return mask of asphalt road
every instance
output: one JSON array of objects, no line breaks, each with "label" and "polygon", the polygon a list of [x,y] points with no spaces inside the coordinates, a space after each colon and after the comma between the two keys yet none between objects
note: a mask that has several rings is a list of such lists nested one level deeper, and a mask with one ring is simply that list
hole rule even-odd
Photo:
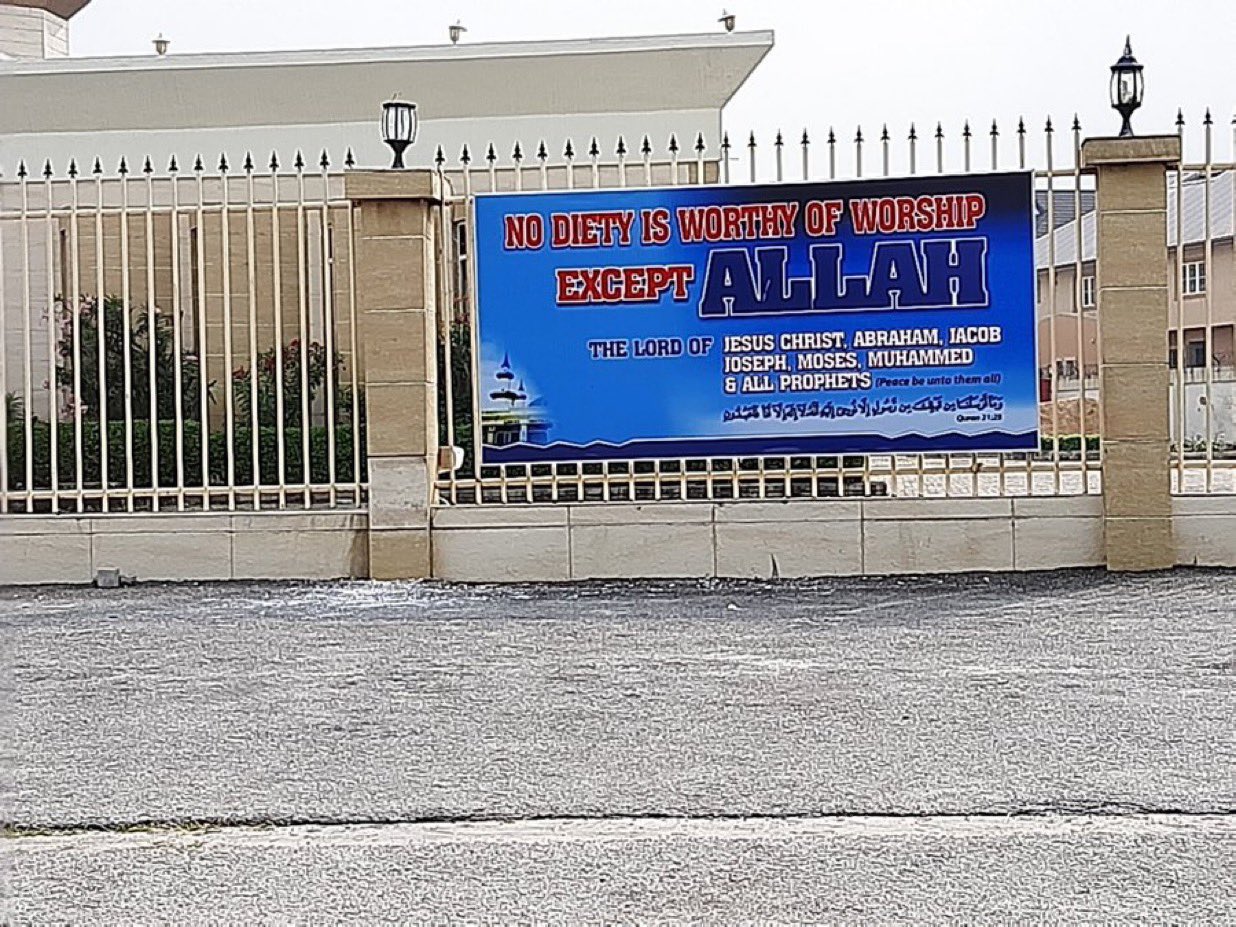
[{"label": "asphalt road", "polygon": [[13,923],[247,923],[599,921],[1035,922],[1236,923],[1236,573],[1181,571],[1167,575],[1113,578],[1099,572],[760,584],[729,583],[496,588],[358,584],[147,587],[114,591],[0,591],[8,779],[5,814]]}]

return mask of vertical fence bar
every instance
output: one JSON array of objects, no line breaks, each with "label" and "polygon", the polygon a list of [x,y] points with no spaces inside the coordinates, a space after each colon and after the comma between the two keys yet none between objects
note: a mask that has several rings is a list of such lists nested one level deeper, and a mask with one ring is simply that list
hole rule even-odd
[{"label": "vertical fence bar", "polygon": [[49,160],[44,170],[45,224],[45,269],[46,289],[47,357],[48,377],[47,381],[49,436],[50,506],[52,514],[59,513],[59,408],[58,363],[57,304],[55,274],[56,257],[55,250],[56,232],[53,208],[53,171]]},{"label": "vertical fence bar", "polygon": [[[336,386],[334,280],[333,264],[334,260],[333,236],[329,202],[329,158],[324,150],[320,160],[322,192],[321,221],[323,278],[323,335],[326,363],[324,383],[326,428],[328,497],[330,507],[334,508],[338,500],[336,481],[337,475],[336,452]],[[436,470],[430,476],[436,476]]]},{"label": "vertical fence bar", "polygon": [[[254,165],[251,153],[246,153],[244,168],[246,177],[245,190],[245,233],[247,274],[249,381],[249,419],[251,443],[252,505],[255,512],[262,508],[261,439],[261,426],[259,412],[261,398],[258,373],[258,311],[256,285],[256,239]],[[281,429],[282,423],[275,422],[275,430]]]},{"label": "vertical fence bar", "polygon": [[33,511],[34,500],[32,371],[33,357],[31,323],[32,310],[29,219],[29,196],[26,167],[23,162],[19,169],[21,200],[20,213],[20,232],[22,280],[23,395],[25,496],[25,512]]},{"label": "vertical fence bar", "polygon": [[1074,231],[1073,304],[1076,320],[1077,361],[1079,380],[1078,408],[1080,465],[1083,494],[1090,494],[1088,448],[1086,362],[1086,347],[1082,280],[1084,271],[1083,254],[1081,183],[1081,124],[1076,113],[1072,124],[1073,146],[1073,221]]},{"label": "vertical fence bar", "polygon": [[179,175],[177,162],[173,156],[169,165],[170,185],[170,206],[169,233],[171,268],[174,399],[173,415],[175,434],[176,462],[175,473],[177,511],[185,511],[184,436],[183,329],[181,316],[183,301],[180,267],[181,261],[179,199]]},{"label": "vertical fence bar", "polygon": [[219,163],[221,200],[220,212],[221,226],[220,233],[223,333],[223,359],[225,439],[226,452],[227,506],[229,511],[236,510],[235,411],[235,395],[231,252],[231,219],[229,169],[225,156]]},{"label": "vertical fence bar", "polygon": [[120,230],[122,318],[124,427],[125,439],[125,510],[132,513],[135,509],[134,484],[134,430],[132,364],[132,288],[130,259],[129,190],[128,170],[126,162],[122,157],[119,173],[121,197]]},{"label": "vertical fence bar", "polygon": [[310,486],[310,422],[308,369],[309,363],[308,347],[309,329],[308,307],[307,222],[305,181],[303,156],[298,151],[295,163],[297,187],[296,217],[297,223],[298,312],[299,371],[302,492],[303,505],[307,508],[311,505],[312,498]]},{"label": "vertical fence bar", "polygon": [[[287,505],[286,402],[285,404],[284,337],[282,259],[278,159],[273,152],[269,165],[271,186],[272,270],[273,332],[272,345],[274,356],[275,430],[278,508],[285,509]],[[355,366],[356,358],[355,353],[352,360]]]},{"label": "vertical fence bar", "polygon": [[1203,292],[1205,311],[1204,352],[1205,367],[1204,371],[1205,475],[1205,493],[1213,492],[1214,462],[1214,427],[1213,404],[1214,362],[1214,310],[1212,294],[1215,283],[1213,252],[1212,205],[1213,157],[1213,121],[1209,108],[1204,114],[1203,221],[1203,267],[1204,279]]},{"label": "vertical fence bar", "polygon": [[810,178],[810,160],[809,151],[810,141],[807,129],[804,127],[801,138],[802,180],[807,182]]},{"label": "vertical fence bar", "polygon": [[1049,371],[1052,431],[1052,470],[1054,494],[1059,495],[1061,487],[1061,470],[1059,422],[1059,368],[1056,317],[1056,243],[1055,220],[1054,153],[1052,120],[1048,117],[1045,128],[1047,183],[1048,276],[1048,294],[1047,299],[1050,353],[1051,357]]},{"label": "vertical fence bar", "polygon": [[695,146],[696,160],[696,175],[695,182],[699,185],[705,184],[705,159],[706,145],[703,134],[698,132]]},{"label": "vertical fence bar", "polygon": [[210,458],[210,443],[208,357],[208,337],[206,291],[205,235],[205,203],[204,166],[199,155],[194,164],[197,196],[196,216],[197,296],[198,301],[197,324],[197,346],[199,377],[200,451],[203,489],[202,498],[203,509],[208,512],[212,508]]},{"label": "vertical fence bar", "polygon": [[95,181],[95,239],[96,301],[95,310],[97,362],[97,394],[99,422],[101,498],[101,509],[105,514],[110,510],[109,433],[109,419],[105,329],[107,295],[105,289],[104,254],[104,190],[103,173],[100,161],[96,158],[93,170]]},{"label": "vertical fence bar", "polygon": [[[468,297],[466,305],[470,353],[469,364],[471,380],[472,442],[473,455],[472,463],[477,503],[483,501],[482,460],[483,428],[480,395],[481,390],[479,348],[476,269],[476,220],[475,197],[471,173],[466,164],[463,179],[468,251],[467,274]],[[590,151],[592,159],[592,175],[595,185],[599,180],[596,168],[596,153],[598,148],[594,137]]]},{"label": "vertical fence bar", "polygon": [[1175,197],[1175,250],[1174,271],[1175,281],[1173,289],[1176,306],[1176,393],[1175,400],[1176,424],[1177,488],[1182,494],[1185,490],[1186,470],[1186,422],[1187,416],[1185,362],[1185,343],[1184,264],[1184,238],[1183,215],[1185,146],[1184,119],[1182,110],[1178,110],[1176,126],[1181,149],[1181,163],[1176,166],[1174,187]]},{"label": "vertical fence bar", "polygon": [[158,331],[154,236],[154,200],[153,167],[148,156],[143,167],[145,178],[146,206],[144,214],[147,314],[148,409],[150,420],[149,428],[151,479],[151,511],[160,511],[160,473],[158,397],[157,381],[158,367],[157,351],[158,345]]}]

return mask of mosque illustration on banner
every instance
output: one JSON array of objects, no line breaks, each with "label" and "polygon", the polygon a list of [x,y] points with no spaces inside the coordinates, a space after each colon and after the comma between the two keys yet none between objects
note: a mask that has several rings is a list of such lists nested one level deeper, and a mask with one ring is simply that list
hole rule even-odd
[{"label": "mosque illustration on banner", "polygon": [[482,435],[484,444],[493,447],[521,444],[544,445],[549,444],[549,431],[551,426],[539,399],[530,399],[522,379],[518,379],[512,367],[508,352],[494,375],[498,386],[487,394],[492,404],[482,412]]}]

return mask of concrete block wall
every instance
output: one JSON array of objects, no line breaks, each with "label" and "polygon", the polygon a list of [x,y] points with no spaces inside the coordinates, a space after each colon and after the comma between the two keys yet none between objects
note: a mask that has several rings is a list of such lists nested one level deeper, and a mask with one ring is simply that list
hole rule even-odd
[{"label": "concrete block wall", "polygon": [[99,569],[115,569],[140,581],[318,579],[322,580],[367,577],[367,517],[362,513],[113,514],[90,517],[56,516],[0,516],[0,585],[83,584],[91,582]]},{"label": "concrete block wall", "polygon": [[1102,505],[1098,497],[1071,498],[955,499],[566,505],[495,508],[480,506],[439,508],[433,516],[433,577],[459,581],[556,581],[616,578],[755,578],[1025,570],[1094,566],[1104,563]]}]

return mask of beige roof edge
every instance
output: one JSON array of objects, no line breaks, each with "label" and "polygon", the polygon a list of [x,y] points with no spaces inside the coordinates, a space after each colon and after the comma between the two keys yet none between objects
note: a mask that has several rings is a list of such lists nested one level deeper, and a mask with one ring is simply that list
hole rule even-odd
[{"label": "beige roof edge", "polygon": [[0,78],[6,74],[75,73],[92,73],[122,70],[181,70],[308,65],[343,63],[350,64],[413,61],[449,61],[563,55],[586,53],[596,54],[718,48],[739,48],[762,47],[766,53],[775,45],[772,29],[720,34],[696,34],[483,43],[456,46],[443,44],[404,47],[338,48],[314,50],[125,56],[0,61]]}]

